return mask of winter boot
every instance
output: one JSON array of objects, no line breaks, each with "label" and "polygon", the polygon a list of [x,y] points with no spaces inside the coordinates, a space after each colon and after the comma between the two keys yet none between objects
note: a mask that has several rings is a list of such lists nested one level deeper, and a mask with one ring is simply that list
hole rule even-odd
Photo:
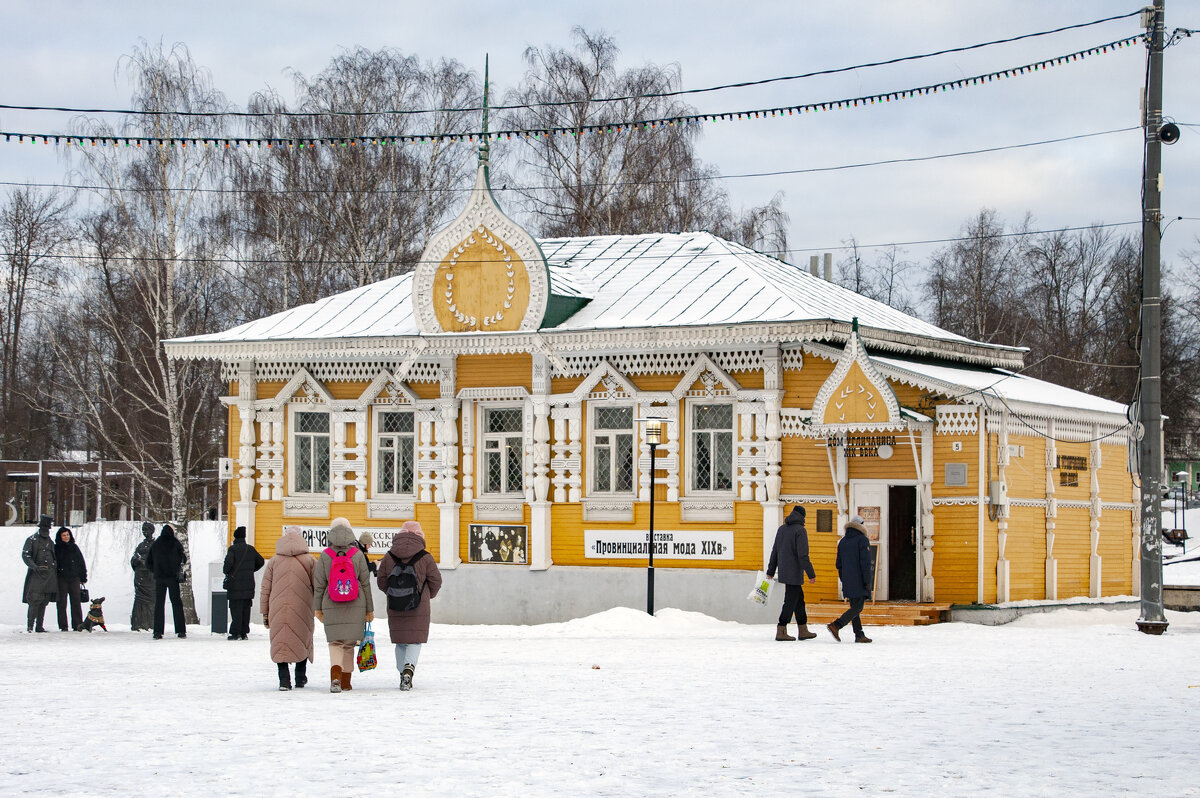
[{"label": "winter boot", "polygon": [[352,690],[351,679],[353,671],[351,670],[343,670],[340,675],[340,687],[343,692]]},{"label": "winter boot", "polygon": [[289,669],[286,663],[279,663],[277,667],[279,682],[279,691],[290,691],[292,686]]},{"label": "winter boot", "polygon": [[295,687],[299,689],[304,687],[308,682],[306,674],[306,670],[307,660],[302,660],[295,664]]},{"label": "winter boot", "polygon": [[401,672],[400,691],[408,691],[412,689],[412,682],[415,666],[410,664],[406,664]]},{"label": "winter boot", "polygon": [[342,690],[342,671],[341,666],[335,665],[330,668],[330,693],[340,693]]},{"label": "winter boot", "polygon": [[793,641],[796,639],[788,634],[786,624],[777,625],[777,631],[775,639],[777,641]]},{"label": "winter boot", "polygon": [[868,637],[864,634],[859,633],[855,638],[855,643],[872,643],[873,641]]},{"label": "winter boot", "polygon": [[840,642],[840,636],[838,627],[834,623],[830,623],[826,625],[828,630],[835,640]]},{"label": "winter boot", "polygon": [[816,633],[809,631],[807,624],[802,624],[798,626],[797,639],[801,641],[812,639],[817,637]]}]

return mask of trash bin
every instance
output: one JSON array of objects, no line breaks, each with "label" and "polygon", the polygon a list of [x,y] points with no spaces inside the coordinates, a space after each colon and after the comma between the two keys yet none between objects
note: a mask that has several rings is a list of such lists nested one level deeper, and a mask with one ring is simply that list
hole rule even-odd
[{"label": "trash bin", "polygon": [[211,592],[211,630],[213,634],[226,634],[228,630],[228,595],[225,590]]}]

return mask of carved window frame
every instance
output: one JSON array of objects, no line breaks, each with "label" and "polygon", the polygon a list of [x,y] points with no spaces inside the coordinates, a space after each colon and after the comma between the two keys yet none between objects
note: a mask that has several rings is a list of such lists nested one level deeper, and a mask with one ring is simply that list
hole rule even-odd
[{"label": "carved window frame", "polygon": [[[287,457],[285,463],[287,475],[287,493],[288,497],[331,499],[333,495],[333,429],[332,408],[324,404],[316,404],[305,401],[293,402],[287,404]],[[308,437],[314,433],[298,433],[298,414],[322,414],[326,416],[327,428],[325,435],[328,441],[329,462],[326,478],[327,489],[323,492],[299,491],[295,483],[298,470],[296,463],[296,458],[299,452],[298,435]]]},{"label": "carved window frame", "polygon": [[[370,456],[368,466],[370,473],[371,496],[390,499],[416,499],[419,486],[420,424],[417,418],[416,408],[410,405],[377,404],[371,408]],[[395,491],[385,492],[380,486],[381,471],[379,467],[379,457],[382,451],[381,438],[394,435],[411,435],[412,442],[411,465],[411,490],[404,492]],[[383,432],[382,416],[387,413],[397,413],[409,415],[412,420],[412,433],[395,433]]]}]

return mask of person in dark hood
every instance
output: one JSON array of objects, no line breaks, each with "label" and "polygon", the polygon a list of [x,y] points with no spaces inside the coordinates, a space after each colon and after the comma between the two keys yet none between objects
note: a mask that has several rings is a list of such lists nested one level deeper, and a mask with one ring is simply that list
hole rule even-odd
[{"label": "person in dark hood", "polygon": [[[405,521],[400,531],[393,536],[392,546],[380,562],[377,584],[388,596],[388,618],[390,638],[395,647],[396,666],[401,675],[400,691],[410,690],[421,647],[428,641],[430,626],[430,600],[438,596],[443,580],[434,558],[426,551],[424,534],[418,521]],[[393,605],[406,603],[409,592],[420,597],[415,609],[395,609]],[[389,582],[394,570],[398,578]],[[399,592],[403,586],[406,592]]]},{"label": "person in dark hood", "polygon": [[132,632],[153,629],[155,581],[148,563],[150,549],[153,543],[154,525],[147,521],[140,526],[144,539],[137,546],[130,560],[130,565],[134,573],[134,598],[130,622]]},{"label": "person in dark hood", "polygon": [[265,560],[254,547],[247,543],[247,529],[243,526],[239,526],[234,530],[233,541],[227,552],[223,565],[225,577],[224,585],[227,591],[231,614],[231,623],[227,640],[247,640],[248,636],[252,602],[256,586],[254,573],[263,567]]},{"label": "person in dark hood", "polygon": [[55,599],[57,587],[57,574],[54,550],[54,543],[50,536],[51,516],[41,515],[37,531],[26,540],[23,547],[22,558],[27,567],[27,572],[23,589],[23,602],[28,605],[27,620],[27,632],[45,632],[44,623],[44,612],[48,603]]},{"label": "person in dark hood", "polygon": [[367,564],[370,575],[374,578],[377,574],[378,562],[370,560],[369,555],[370,548],[373,544],[373,537],[371,532],[363,532],[359,537],[356,545],[367,560]]},{"label": "person in dark hood", "polygon": [[835,639],[840,641],[839,631],[848,624],[852,624],[856,643],[872,643],[871,639],[864,634],[860,614],[873,589],[874,573],[870,552],[870,544],[862,516],[856,515],[846,524],[845,533],[837,547],[836,566],[839,572],[844,597],[850,601],[849,609],[826,627]]},{"label": "person in dark hood", "polygon": [[165,625],[165,608],[166,598],[169,593],[173,614],[175,633],[179,638],[186,638],[186,627],[180,592],[180,574],[187,557],[180,541],[175,537],[173,528],[168,524],[163,524],[158,538],[151,544],[147,558],[147,564],[154,577],[155,583],[155,592],[153,625],[154,639],[162,639]]},{"label": "person in dark hood", "polygon": [[[806,512],[803,506],[796,505],[779,528],[772,548],[766,573],[769,578],[774,578],[778,569],[778,581],[785,585],[784,599],[777,625],[776,641],[807,640],[817,636],[807,628],[807,617],[803,586],[806,574],[810,582],[815,582],[816,576],[809,554],[809,543],[805,524]],[[796,639],[788,634],[787,626],[794,615],[798,628]]]},{"label": "person in dark hood", "polygon": [[[75,541],[71,530],[65,526],[59,528],[56,534],[55,555],[57,577],[57,618],[60,631],[79,631],[83,619],[81,611],[80,594],[81,586],[87,582],[87,570],[83,555]],[[69,601],[71,625],[67,626],[67,607]]]}]

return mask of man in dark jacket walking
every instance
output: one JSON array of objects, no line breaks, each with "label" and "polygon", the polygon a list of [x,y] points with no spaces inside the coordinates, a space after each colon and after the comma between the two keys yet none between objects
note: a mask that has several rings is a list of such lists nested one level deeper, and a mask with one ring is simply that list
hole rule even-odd
[{"label": "man in dark jacket walking", "polygon": [[231,614],[231,624],[227,640],[247,640],[248,636],[252,602],[256,586],[254,573],[263,567],[265,561],[255,548],[247,543],[247,530],[243,525],[234,530],[234,539],[226,554],[223,569]]},{"label": "man in dark jacket walking", "polygon": [[51,516],[41,515],[36,533],[27,538],[23,547],[22,558],[27,567],[27,572],[23,589],[23,602],[28,604],[27,632],[45,632],[44,623],[44,614],[47,604],[56,597],[57,585],[56,563],[54,553],[54,543],[50,536]]},{"label": "man in dark jacket walking", "polygon": [[173,527],[164,523],[159,537],[152,542],[147,558],[147,563],[155,579],[154,625],[153,630],[153,639],[162,639],[165,625],[165,605],[168,592],[172,606],[174,626],[176,635],[181,638],[186,638],[186,627],[180,592],[180,576],[183,565],[186,561],[186,555],[180,541],[175,537]]},{"label": "man in dark jacket walking", "polygon": [[874,574],[869,541],[862,517],[855,515],[847,524],[844,535],[837,548],[836,565],[839,572],[844,597],[850,601],[850,608],[827,627],[834,639],[840,641],[839,631],[848,624],[852,624],[856,643],[872,643],[871,639],[865,636],[860,616],[866,600],[870,598],[874,582]]},{"label": "man in dark jacket walking", "polygon": [[803,589],[806,574],[810,582],[815,582],[816,574],[809,555],[809,544],[805,525],[806,511],[802,506],[796,505],[778,530],[772,549],[766,574],[770,578],[774,578],[778,568],[779,581],[785,585],[785,591],[782,609],[778,620],[776,641],[795,641],[787,632],[787,626],[794,614],[798,627],[797,638],[801,641],[817,637],[815,633],[809,631]]}]

